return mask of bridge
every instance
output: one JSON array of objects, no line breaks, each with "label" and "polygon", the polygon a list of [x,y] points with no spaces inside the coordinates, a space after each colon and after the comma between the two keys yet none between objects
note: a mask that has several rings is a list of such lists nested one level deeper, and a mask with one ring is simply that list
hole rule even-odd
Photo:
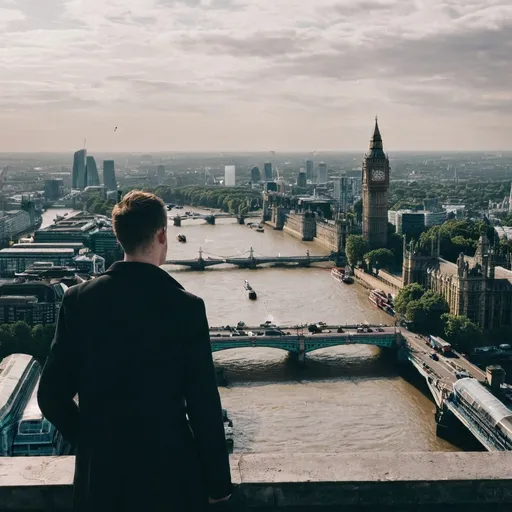
[{"label": "bridge", "polygon": [[[261,328],[244,328],[245,335],[235,335],[212,329],[210,339],[213,352],[241,348],[255,348],[262,347],[279,349],[297,355],[299,362],[304,362],[306,354],[317,350],[332,347],[359,344],[371,345],[384,348],[399,347],[401,338],[400,331],[393,327],[368,326],[364,328],[370,332],[357,332],[364,330],[355,326],[323,326],[322,331],[314,334],[304,330],[304,326],[299,327],[268,327],[266,331]],[[267,334],[270,329],[275,335]]]},{"label": "bridge", "polygon": [[226,264],[234,265],[239,268],[253,269],[260,265],[271,264],[275,266],[284,265],[295,265],[301,267],[310,267],[312,263],[327,262],[337,262],[339,258],[338,253],[333,253],[323,256],[311,256],[307,250],[305,256],[255,256],[255,252],[252,247],[243,254],[249,253],[248,257],[212,257],[203,258],[203,251],[200,247],[198,259],[185,259],[167,260],[166,264],[171,265],[186,266],[193,270],[203,270],[208,267],[217,265]]},{"label": "bridge", "polygon": [[[494,424],[490,419],[490,415],[478,414],[478,410],[460,405],[453,392],[453,386],[457,380],[457,372],[465,372],[472,378],[481,383],[485,383],[486,379],[485,373],[454,350],[449,357],[439,354],[437,362],[431,356],[433,349],[429,347],[426,339],[403,329],[402,334],[407,358],[425,379],[436,404],[437,433],[442,437],[450,430],[461,425],[467,429],[487,451],[500,451],[509,450],[512,445],[512,439],[507,440],[498,424]],[[483,409],[488,405],[477,401],[476,406]],[[492,399],[493,395],[484,388],[484,393]],[[502,409],[506,412],[507,406],[502,402]]]},{"label": "bridge", "polygon": [[262,212],[249,212],[241,214],[223,213],[221,212],[219,213],[204,214],[194,213],[191,215],[175,215],[173,218],[173,222],[174,226],[180,227],[183,220],[205,220],[207,224],[215,225],[217,219],[228,219],[233,218],[237,219],[239,224],[244,224],[246,218],[258,218],[262,217]]}]

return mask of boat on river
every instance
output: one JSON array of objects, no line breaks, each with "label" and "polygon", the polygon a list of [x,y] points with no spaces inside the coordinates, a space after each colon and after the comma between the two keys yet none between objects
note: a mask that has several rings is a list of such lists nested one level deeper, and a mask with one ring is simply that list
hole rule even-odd
[{"label": "boat on river", "polygon": [[391,316],[395,316],[393,298],[390,294],[386,294],[383,290],[374,289],[370,291],[369,300],[375,304],[378,307],[387,313]]},{"label": "boat on river", "polygon": [[255,300],[257,299],[257,295],[255,291],[251,286],[247,280],[245,280],[244,283],[244,289],[247,293],[249,299],[251,300]]},{"label": "boat on river", "polygon": [[353,278],[351,274],[350,268],[334,267],[333,267],[331,271],[331,275],[339,282],[343,282],[345,284],[352,284],[353,282]]}]

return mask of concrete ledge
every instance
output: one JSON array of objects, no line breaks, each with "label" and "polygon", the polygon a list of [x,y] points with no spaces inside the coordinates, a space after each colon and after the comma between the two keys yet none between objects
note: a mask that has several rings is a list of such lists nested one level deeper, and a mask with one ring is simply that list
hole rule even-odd
[{"label": "concrete ledge", "polygon": [[[232,508],[236,510],[268,510],[285,509],[290,512],[335,510],[352,511],[445,511],[512,511],[512,452],[478,453],[411,453],[365,452],[353,454],[344,453],[318,454],[245,454],[231,457],[233,481],[237,486]],[[0,512],[70,510],[71,498],[71,486],[74,463],[73,457],[35,457],[31,458],[0,458]]]}]

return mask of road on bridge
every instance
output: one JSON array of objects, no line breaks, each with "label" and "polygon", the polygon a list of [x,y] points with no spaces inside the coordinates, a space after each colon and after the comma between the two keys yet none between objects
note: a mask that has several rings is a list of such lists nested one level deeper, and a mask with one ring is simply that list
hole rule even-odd
[{"label": "road on bridge", "polygon": [[[401,334],[405,340],[411,354],[427,368],[434,372],[441,380],[451,388],[457,379],[456,373],[460,371],[465,371],[472,377],[480,381],[485,381],[485,373],[466,359],[460,354],[452,350],[452,357],[447,357],[434,351],[428,342],[426,338],[414,333],[402,329]],[[436,362],[430,355],[435,352],[440,359]]]}]

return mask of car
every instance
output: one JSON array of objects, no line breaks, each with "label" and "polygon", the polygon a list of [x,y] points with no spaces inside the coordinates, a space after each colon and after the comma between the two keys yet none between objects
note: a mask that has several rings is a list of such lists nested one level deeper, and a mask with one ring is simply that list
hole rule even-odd
[{"label": "car", "polygon": [[367,332],[370,333],[374,331],[370,328],[367,328]]},{"label": "car", "polygon": [[467,378],[471,376],[470,375],[468,372],[464,371],[457,371],[455,375],[457,379]]},{"label": "car", "polygon": [[337,330],[338,333],[343,333],[344,332],[343,328],[339,327]]},{"label": "car", "polygon": [[357,333],[362,333],[364,332],[362,327],[358,327],[357,329]]},{"label": "car", "polygon": [[439,357],[437,353],[434,352],[430,354],[430,357],[435,361],[439,361]]},{"label": "car", "polygon": [[375,330],[378,332],[384,332],[384,329],[381,327],[379,327]]}]

